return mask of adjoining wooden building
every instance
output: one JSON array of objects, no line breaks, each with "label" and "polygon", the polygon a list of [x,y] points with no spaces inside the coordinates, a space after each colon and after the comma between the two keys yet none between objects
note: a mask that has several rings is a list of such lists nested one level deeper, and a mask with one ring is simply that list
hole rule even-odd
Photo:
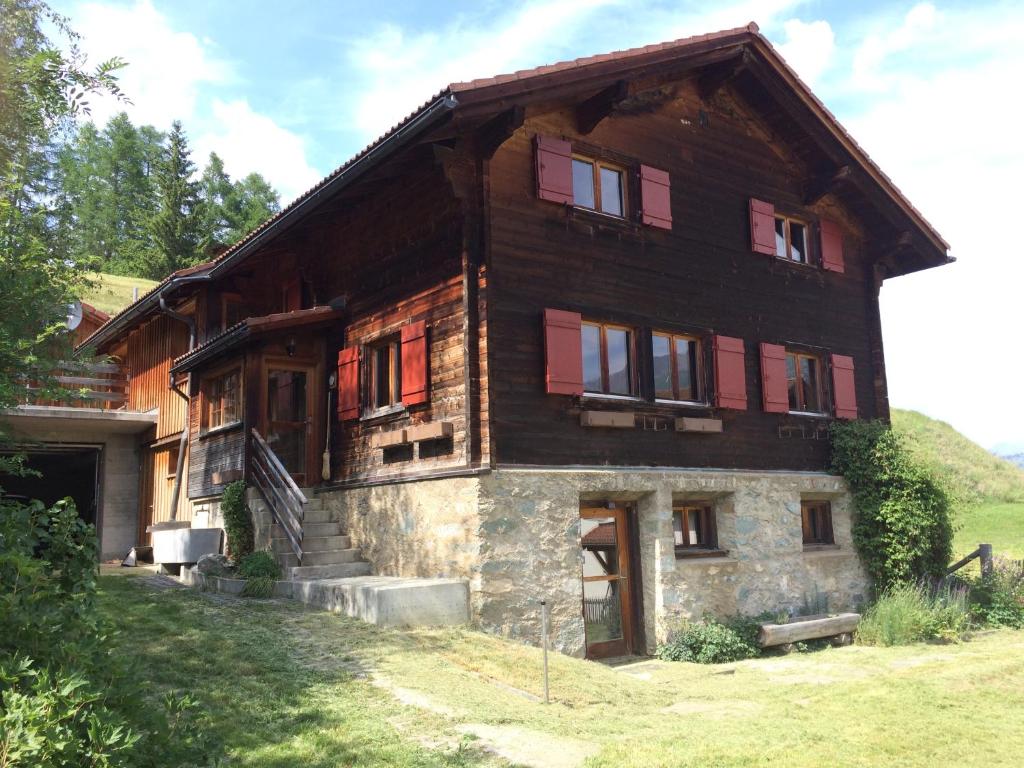
[{"label": "adjoining wooden building", "polygon": [[[889,418],[878,297],[883,280],[948,263],[947,244],[751,26],[451,86],[210,264],[171,277],[94,333],[85,346],[122,359],[130,379],[128,408],[158,413],[140,446],[142,471],[137,540],[145,541],[147,523],[168,519],[179,446],[185,447],[179,517],[218,525],[218,499],[227,482],[246,477],[254,505],[271,512],[285,563],[304,578],[368,570],[379,574],[465,577],[470,586],[472,620],[485,629],[536,642],[541,598],[550,602],[555,645],[567,652],[597,656],[650,650],[676,617],[854,605],[866,596],[866,577],[851,543],[851,502],[844,480],[828,473],[831,420]],[[318,516],[305,515],[303,499],[317,502]]]}]

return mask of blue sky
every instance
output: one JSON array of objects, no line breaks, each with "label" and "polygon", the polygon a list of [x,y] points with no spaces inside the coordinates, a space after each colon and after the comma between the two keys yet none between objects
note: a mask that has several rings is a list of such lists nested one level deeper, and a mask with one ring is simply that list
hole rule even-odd
[{"label": "blue sky", "polygon": [[[958,264],[888,282],[882,293],[891,402],[945,419],[987,447],[1024,444],[1024,411],[1020,395],[1024,366],[1016,334],[1023,322],[1019,295],[1024,284],[1024,247],[1013,227],[1021,218],[1017,180],[1024,177],[1023,100],[1018,97],[1024,72],[1024,3],[826,2],[723,0],[714,3],[642,2],[635,0],[536,0],[526,3],[215,2],[194,0],[70,0],[53,6],[70,17],[92,61],[119,53],[131,63],[122,78],[133,119],[166,128],[175,116],[183,120],[199,160],[216,148],[232,176],[259,170],[290,200],[451,81],[468,79],[755,22],[887,173],[950,242]],[[94,117],[103,121],[118,106],[95,102]]]}]

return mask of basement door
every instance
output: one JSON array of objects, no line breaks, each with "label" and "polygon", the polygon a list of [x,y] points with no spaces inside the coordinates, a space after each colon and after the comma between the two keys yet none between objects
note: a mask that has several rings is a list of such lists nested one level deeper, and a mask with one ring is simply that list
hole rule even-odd
[{"label": "basement door", "polygon": [[583,558],[583,613],[586,641],[586,654],[588,658],[604,658],[628,655],[634,652],[634,629],[636,618],[632,596],[630,531],[627,508],[603,506],[581,506],[581,546]]}]

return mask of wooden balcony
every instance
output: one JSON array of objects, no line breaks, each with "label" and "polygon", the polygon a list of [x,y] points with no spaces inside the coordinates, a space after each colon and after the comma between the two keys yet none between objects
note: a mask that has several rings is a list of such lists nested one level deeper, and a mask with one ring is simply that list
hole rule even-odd
[{"label": "wooden balcony", "polygon": [[47,391],[40,380],[29,380],[27,388],[28,395],[21,400],[23,405],[45,406],[66,408],[71,407],[111,410],[120,410],[125,408],[127,402],[129,381],[126,372],[117,363],[85,363],[73,361],[61,362],[61,368],[53,374],[52,383],[68,391],[67,396],[59,400],[50,399],[44,396]]}]

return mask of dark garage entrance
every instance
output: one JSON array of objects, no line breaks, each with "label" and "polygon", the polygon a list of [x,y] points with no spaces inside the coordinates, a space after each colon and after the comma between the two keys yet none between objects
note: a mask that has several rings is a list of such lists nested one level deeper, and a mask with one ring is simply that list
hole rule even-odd
[{"label": "dark garage entrance", "polygon": [[74,500],[80,516],[84,521],[98,526],[100,449],[94,446],[34,446],[23,451],[28,456],[26,467],[40,473],[39,477],[24,477],[2,476],[0,481],[4,494],[42,500],[48,506],[69,495]]}]

